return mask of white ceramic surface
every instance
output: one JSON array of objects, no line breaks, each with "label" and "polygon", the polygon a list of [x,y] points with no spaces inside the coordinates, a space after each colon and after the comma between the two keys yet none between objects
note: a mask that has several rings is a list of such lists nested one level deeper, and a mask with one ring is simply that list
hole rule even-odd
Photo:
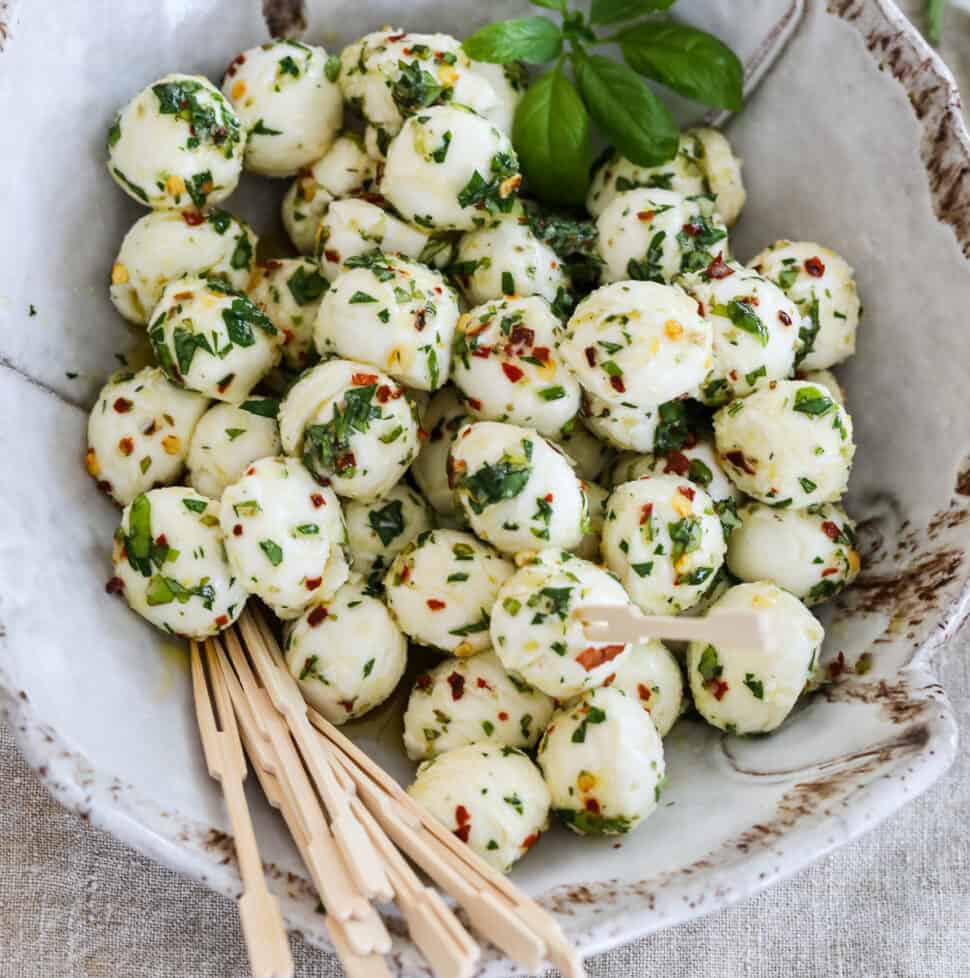
[{"label": "white ceramic surface", "polygon": [[[970,297],[969,151],[948,73],[886,0],[793,3],[789,0],[683,0],[677,11],[723,35],[744,55],[757,88],[729,133],[747,162],[748,206],[731,240],[743,259],[780,236],[820,240],[843,253],[856,268],[866,309],[856,358],[841,371],[860,442],[848,506],[862,525],[865,572],[829,612],[826,658],[852,663],[869,650],[873,669],[864,675],[847,674],[798,710],[779,733],[763,740],[723,737],[698,722],[682,721],[667,741],[670,782],[660,809],[639,832],[619,842],[582,840],[557,829],[517,868],[515,878],[558,914],[586,954],[721,906],[768,884],[872,826],[938,778],[953,756],[957,739],[952,713],[931,671],[931,654],[965,616],[970,509],[965,402],[970,366],[962,319]],[[102,166],[103,138],[114,109],[136,89],[170,70],[204,71],[215,79],[235,52],[266,36],[256,3],[177,0],[129,11],[107,2],[13,2],[0,12],[0,187],[2,191],[0,321],[0,688],[23,752],[61,800],[154,857],[233,895],[239,888],[219,795],[203,769],[191,710],[184,654],[103,593],[117,511],[82,472],[84,411],[118,354],[138,356],[140,332],[123,324],[108,302],[106,277],[119,240],[141,210],[114,187]],[[253,791],[257,828],[290,925],[315,942],[326,943],[316,903],[281,824]],[[319,0],[311,5],[308,37],[334,46],[392,19],[397,3]],[[483,17],[484,4],[421,0],[409,4],[406,27],[469,32]],[[392,772],[407,777],[394,704],[353,732]],[[282,186],[249,180],[227,206],[271,234]],[[427,972],[402,929],[392,922],[396,973],[415,978]],[[483,958],[481,975],[507,975],[513,967],[492,951]],[[526,7],[515,0],[487,5],[494,18]]]}]

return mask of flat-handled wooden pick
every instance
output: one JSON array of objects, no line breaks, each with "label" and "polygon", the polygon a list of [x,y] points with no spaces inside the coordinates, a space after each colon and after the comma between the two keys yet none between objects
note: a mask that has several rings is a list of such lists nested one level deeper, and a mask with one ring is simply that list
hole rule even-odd
[{"label": "flat-handled wooden pick", "polygon": [[240,918],[253,978],[292,978],[294,967],[278,902],[267,888],[256,840],[243,786],[247,771],[231,699],[215,648],[211,642],[205,643],[212,692],[207,682],[198,645],[193,641],[190,646],[194,701],[205,758],[210,775],[221,784],[232,827],[237,859],[243,883],[243,894],[239,901]]}]

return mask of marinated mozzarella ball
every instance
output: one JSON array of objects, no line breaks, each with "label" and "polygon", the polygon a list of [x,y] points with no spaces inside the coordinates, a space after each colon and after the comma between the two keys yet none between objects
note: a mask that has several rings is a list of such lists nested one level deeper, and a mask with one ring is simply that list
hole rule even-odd
[{"label": "marinated mozzarella ball", "polygon": [[767,638],[763,651],[721,643],[717,646],[703,642],[691,642],[688,649],[687,672],[695,706],[707,722],[723,730],[740,735],[771,732],[783,722],[814,673],[824,634],[822,626],[797,598],[770,582],[739,584],[726,592],[710,609],[710,613],[722,610],[754,610],[761,619]]},{"label": "marinated mozzarella ball", "polygon": [[473,309],[459,319],[453,350],[452,380],[464,395],[466,403],[476,417],[531,427],[547,437],[556,438],[577,413],[580,405],[580,385],[561,363],[554,348],[559,321],[546,302],[537,296],[488,302]]},{"label": "marinated mozzarella ball", "polygon": [[609,493],[596,483],[588,482],[583,485],[587,498],[589,516],[588,529],[581,542],[574,550],[577,555],[587,560],[597,563],[601,561],[601,539]]},{"label": "marinated mozzarella ball", "polygon": [[617,487],[610,496],[602,539],[602,549],[607,565],[618,577],[635,603],[647,614],[676,614],[689,608],[700,599],[724,560],[725,544],[721,523],[711,498],[704,490],[677,476],[644,476]]},{"label": "marinated mozzarella ball", "polygon": [[284,452],[302,459],[313,474],[332,485],[339,495],[357,499],[374,499],[389,491],[401,478],[418,451],[418,426],[415,412],[403,389],[389,377],[364,364],[343,360],[330,360],[304,373],[288,393],[280,408],[280,430]]},{"label": "marinated mozzarella ball", "polygon": [[313,330],[322,297],[329,287],[329,282],[317,264],[307,258],[276,259],[260,263],[257,267],[249,293],[250,298],[282,335],[282,359],[285,364],[297,370],[303,370],[317,358],[313,342]]},{"label": "marinated mozzarella ball", "polygon": [[310,254],[314,251],[316,230],[320,219],[331,201],[357,192],[369,190],[376,180],[377,170],[375,162],[366,153],[358,136],[352,133],[344,133],[335,140],[325,155],[311,166],[301,171],[287,190],[281,206],[281,215],[284,226],[296,249],[302,254]]},{"label": "marinated mozzarella ball", "polygon": [[363,142],[366,153],[376,164],[382,164],[386,160],[387,154],[393,134],[383,126],[379,125],[367,124],[364,130]]},{"label": "marinated mozzarella ball", "polygon": [[856,334],[862,310],[852,267],[834,251],[812,242],[795,242],[780,240],[756,256],[749,264],[764,277],[773,280],[797,306],[802,318],[800,332],[802,342],[797,362],[802,370],[816,370],[828,368],[845,360],[855,352]]},{"label": "marinated mozzarella ball", "polygon": [[435,391],[447,381],[450,367],[450,351],[459,314],[458,298],[441,274],[418,263],[376,251],[360,257],[354,267],[337,276],[321,304],[313,334],[317,348],[323,356],[340,356],[372,363],[406,385],[422,390]]},{"label": "marinated mozzarella ball", "polygon": [[662,643],[653,639],[647,639],[633,644],[616,669],[616,677],[609,685],[640,704],[649,713],[660,736],[665,737],[685,708],[683,675],[679,663],[671,651]]},{"label": "marinated mozzarella ball", "polygon": [[288,629],[285,645],[287,669],[298,682],[305,700],[332,723],[339,725],[363,715],[387,700],[395,690],[405,670],[407,659],[407,640],[383,603],[369,594],[359,577],[355,576],[340,587],[330,598],[310,606]]},{"label": "marinated mozzarella ball", "polygon": [[639,408],[623,404],[617,405],[611,404],[595,396],[584,394],[582,401],[583,421],[590,431],[605,443],[616,449],[641,453],[649,452],[653,449],[660,420],[659,409],[655,406]]},{"label": "marinated mozzarella ball", "polygon": [[468,303],[478,305],[507,296],[522,296],[537,295],[551,303],[571,285],[556,253],[536,237],[520,212],[514,212],[495,223],[463,235],[459,243],[454,270]]},{"label": "marinated mozzarella ball", "polygon": [[709,405],[719,406],[736,397],[744,397],[751,393],[759,379],[778,380],[791,376],[799,343],[798,328],[799,314],[797,308],[775,284],[736,262],[714,261],[706,270],[686,278],[684,286],[700,305],[706,320],[711,323],[713,335],[713,368],[701,387],[700,396]]},{"label": "marinated mozzarella ball", "polygon": [[841,507],[835,504],[816,506],[803,510],[779,510],[752,502],[739,510],[740,525],[732,535],[728,546],[727,563],[731,573],[744,582],[769,581],[790,592],[809,606],[828,600],[854,579],[860,568],[860,559],[855,542],[855,526]]},{"label": "marinated mozzarella ball", "polygon": [[289,176],[322,157],[333,143],[342,123],[343,103],[340,88],[330,77],[337,66],[335,57],[330,68],[325,49],[288,39],[272,41],[241,53],[230,65],[223,80],[222,92],[230,101],[248,135],[244,160],[246,169],[261,176],[278,177]]},{"label": "marinated mozzarella ball", "polygon": [[480,743],[461,747],[425,762],[419,767],[415,781],[408,789],[408,794],[491,865],[502,872],[508,872],[516,861],[522,857],[548,827],[549,792],[538,770],[527,756],[514,748]]},{"label": "marinated mozzarella ball", "polygon": [[169,282],[152,314],[148,336],[158,362],[173,382],[218,400],[238,405],[279,360],[283,335],[247,297],[217,280],[189,277]]},{"label": "marinated mozzarella ball", "polygon": [[612,687],[590,690],[579,699],[556,712],[540,744],[537,760],[550,793],[553,810],[562,822],[577,833],[616,835],[631,831],[656,808],[664,784],[665,768],[662,742],[650,714],[635,700]]},{"label": "marinated mozzarella ball", "polygon": [[707,268],[717,256],[728,252],[727,231],[716,212],[713,200],[708,196],[686,197],[673,191],[641,189],[621,194],[604,210],[597,220],[598,250],[605,264],[603,271],[603,282],[633,281],[671,282],[681,275]]},{"label": "marinated mozzarella ball", "polygon": [[212,210],[203,218],[193,211],[158,211],[147,214],[137,221],[126,235],[111,270],[110,296],[115,307],[130,322],[143,325],[148,323],[149,315],[158,302],[167,283],[186,275],[223,279],[234,289],[245,290],[251,275],[257,238],[248,225],[224,211]]},{"label": "marinated mozzarella ball", "polygon": [[204,77],[172,73],[146,87],[119,111],[108,133],[108,169],[119,186],[132,197],[154,209],[194,207],[199,210],[225,200],[236,187],[242,170],[245,136],[235,112],[220,92]]},{"label": "marinated mozzarella ball", "polygon": [[801,381],[761,382],[749,397],[733,402],[715,413],[714,425],[717,450],[726,471],[741,490],[761,502],[778,507],[803,508],[816,503],[837,501],[846,489],[855,448],[852,438],[852,423],[849,414],[833,400],[825,388]]},{"label": "marinated mozzarella ball", "polygon": [[456,503],[449,479],[448,466],[451,446],[458,433],[471,418],[467,407],[463,404],[454,388],[450,385],[441,389],[432,397],[422,421],[422,427],[428,434],[421,444],[418,456],[412,465],[411,471],[418,486],[437,513],[444,515],[453,515],[456,511]]},{"label": "marinated mozzarella ball", "polygon": [[119,529],[115,533],[112,559],[115,575],[109,583],[109,592],[121,591],[130,607],[154,625],[170,633],[197,639],[213,635],[232,624],[243,610],[248,594],[226,559],[219,522],[220,504],[184,487],[167,487],[141,494],[125,507]]},{"label": "marinated mozzarella ball", "polygon": [[223,403],[215,404],[207,410],[196,426],[189,444],[187,462],[189,483],[202,495],[218,500],[227,486],[239,480],[249,465],[259,459],[280,454],[281,445],[275,416],[265,414],[272,409],[273,402],[268,399],[253,399],[241,407]]},{"label": "marinated mozzarella ball", "polygon": [[318,484],[304,466],[294,458],[263,458],[250,466],[240,480],[224,489],[222,498],[221,521],[229,562],[244,588],[262,599],[281,619],[293,619],[313,602],[329,598],[347,579],[349,571],[345,551],[345,530],[339,501],[331,489]]},{"label": "marinated mozzarella ball", "polygon": [[411,760],[422,760],[476,742],[483,742],[526,749],[533,748],[548,723],[553,711],[553,700],[517,677],[509,675],[493,652],[489,651],[461,659],[446,659],[431,670],[418,676],[404,716],[404,746]]},{"label": "marinated mozzarella ball", "polygon": [[630,606],[630,599],[614,576],[598,566],[564,551],[549,549],[536,555],[503,584],[492,612],[491,625],[492,645],[506,669],[551,696],[564,699],[604,683],[615,670],[629,645],[592,642],[585,637],[582,620],[574,613],[585,604]]},{"label": "marinated mozzarella ball", "polygon": [[711,366],[712,327],[700,317],[695,301],[679,288],[652,282],[616,282],[599,288],[580,303],[562,332],[559,349],[562,357],[587,392],[615,407],[647,409],[694,391],[700,385]]},{"label": "marinated mozzarella ball", "polygon": [[586,531],[588,519],[586,498],[582,486],[567,459],[559,450],[530,429],[493,422],[476,422],[464,428],[453,443],[451,453],[451,476],[458,502],[475,533],[507,554],[550,546],[570,548],[578,545]]},{"label": "marinated mozzarella ball", "polygon": [[695,154],[707,182],[707,191],[715,196],[719,214],[727,226],[734,225],[746,201],[746,194],[741,174],[742,161],[735,156],[728,140],[719,130],[708,128],[698,128],[689,131],[689,135],[695,139],[697,147]]},{"label": "marinated mozzarella ball", "polygon": [[825,387],[834,400],[842,407],[846,407],[846,397],[844,388],[831,370],[817,370],[813,371],[797,371],[796,379]]},{"label": "marinated mozzarella ball", "polygon": [[147,367],[136,373],[122,372],[114,375],[101,390],[88,421],[86,467],[101,489],[109,494],[121,505],[126,505],[154,486],[174,483],[178,478],[184,465],[193,431],[209,404],[203,396],[174,386],[159,368]]},{"label": "marinated mozzarella ball", "polygon": [[514,208],[521,179],[516,156],[508,137],[488,121],[462,105],[434,107],[408,119],[389,147],[380,191],[406,220],[429,229],[444,230],[469,230],[482,226],[498,215],[508,213]]},{"label": "marinated mozzarella ball", "polygon": [[578,415],[572,423],[568,423],[552,438],[566,453],[579,477],[590,481],[598,479],[615,455],[613,448],[594,436]]},{"label": "marinated mozzarella ball", "polygon": [[490,105],[485,104],[485,100],[473,108],[505,133],[511,135],[515,112],[525,93],[528,83],[528,75],[524,65],[520,61],[503,64],[472,61],[470,66],[472,74],[484,79],[492,88],[496,100]]}]

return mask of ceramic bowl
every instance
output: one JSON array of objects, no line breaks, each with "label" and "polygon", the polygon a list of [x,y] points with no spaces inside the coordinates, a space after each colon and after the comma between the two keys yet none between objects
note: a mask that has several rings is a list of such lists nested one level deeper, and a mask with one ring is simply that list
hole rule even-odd
[{"label": "ceramic bowl", "polygon": [[[517,867],[514,878],[552,910],[585,954],[599,951],[747,896],[873,826],[937,779],[955,754],[954,716],[932,670],[932,654],[967,614],[970,483],[965,406],[970,374],[964,319],[970,304],[970,149],[951,75],[888,0],[837,0],[803,4],[789,0],[683,0],[679,14],[724,36],[746,59],[750,98],[728,133],[744,159],[749,202],[732,240],[743,260],[781,236],[817,240],[844,254],[856,268],[865,310],[857,356],[841,370],[859,444],[848,507],[860,522],[866,568],[853,587],[827,610],[826,662],[846,663],[838,681],[810,699],[770,738],[738,739],[685,719],[667,740],[670,783],[661,808],[639,832],[620,840],[585,840],[556,829]],[[191,708],[185,654],[103,592],[117,511],[82,472],[86,410],[115,360],[144,356],[143,335],[123,323],[108,301],[108,272],[121,237],[142,211],[113,186],[103,166],[103,139],[113,113],[134,91],[170,70],[204,72],[216,80],[234,53],[267,37],[257,4],[199,0],[151,5],[115,5],[100,19],[88,4],[0,2],[0,176],[4,205],[0,309],[0,676],[7,712],[24,754],[60,800],[146,853],[228,895],[240,887],[219,792],[204,770]],[[323,920],[281,822],[252,790],[258,835],[289,925],[325,947]],[[320,0],[310,5],[307,36],[333,48],[400,15],[396,3]],[[485,17],[483,4],[420,0],[408,4],[405,27],[467,33]],[[399,703],[351,732],[402,780],[411,774],[400,749]],[[265,234],[278,233],[275,208],[283,186],[248,180],[228,204]],[[427,968],[393,919],[395,973],[418,978]],[[509,975],[513,966],[492,950],[483,957],[480,975]],[[525,3],[504,0],[487,5],[493,18],[524,10]],[[853,668],[867,652],[870,671]]]}]

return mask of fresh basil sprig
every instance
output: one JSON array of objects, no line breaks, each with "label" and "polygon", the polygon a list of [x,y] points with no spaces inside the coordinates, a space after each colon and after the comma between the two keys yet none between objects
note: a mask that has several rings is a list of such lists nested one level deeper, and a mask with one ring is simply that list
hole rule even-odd
[{"label": "fresh basil sprig", "polygon": [[[687,97],[720,108],[738,110],[742,102],[743,68],[735,53],[716,37],[693,27],[648,16],[669,9],[676,0],[591,0],[588,15],[567,6],[567,0],[533,0],[534,5],[561,13],[561,24],[540,15],[493,23],[477,31],[464,42],[464,50],[474,60],[496,63],[524,62],[539,65],[555,61],[554,68],[530,87],[516,111],[512,136],[522,169],[536,195],[550,204],[575,205],[583,202],[588,184],[591,152],[590,117],[621,154],[640,166],[656,166],[676,156],[679,131],[668,109],[640,76],[649,78]],[[593,47],[608,43],[618,44],[625,64],[589,50]],[[618,33],[600,37],[594,29],[619,24]],[[567,62],[572,68],[572,80],[566,73]]]}]

